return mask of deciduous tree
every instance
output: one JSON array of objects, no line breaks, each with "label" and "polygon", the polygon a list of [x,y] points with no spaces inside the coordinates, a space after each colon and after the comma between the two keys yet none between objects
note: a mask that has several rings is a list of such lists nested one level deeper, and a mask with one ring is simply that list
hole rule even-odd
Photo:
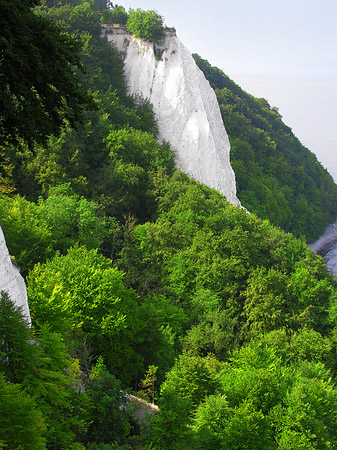
[{"label": "deciduous tree", "polygon": [[139,8],[135,10],[130,10],[128,19],[127,24],[127,29],[137,37],[144,40],[153,41],[159,40],[162,36],[163,30],[163,19],[157,12],[153,10],[145,11]]},{"label": "deciduous tree", "polygon": [[78,54],[79,44],[46,19],[33,13],[31,8],[38,4],[38,0],[0,0],[0,78],[1,82],[0,103],[0,145],[23,140],[30,144],[37,142],[45,142],[48,135],[58,135],[61,128],[68,124],[75,126],[79,123],[84,109],[93,105],[89,95],[81,88],[79,80],[74,76],[74,67],[83,70]]}]

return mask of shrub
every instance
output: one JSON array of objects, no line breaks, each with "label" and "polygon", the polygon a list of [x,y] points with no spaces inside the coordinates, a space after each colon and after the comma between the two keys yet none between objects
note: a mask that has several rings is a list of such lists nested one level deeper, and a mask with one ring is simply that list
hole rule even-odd
[{"label": "shrub", "polygon": [[130,10],[129,17],[127,23],[127,30],[129,31],[137,37],[141,39],[153,42],[161,39],[163,32],[163,19],[155,10],[144,11],[139,8],[135,10]]},{"label": "shrub", "polygon": [[102,11],[101,22],[104,23],[111,23],[115,24],[124,25],[127,23],[128,18],[128,14],[123,6],[118,6],[111,10],[109,9],[105,9]]}]

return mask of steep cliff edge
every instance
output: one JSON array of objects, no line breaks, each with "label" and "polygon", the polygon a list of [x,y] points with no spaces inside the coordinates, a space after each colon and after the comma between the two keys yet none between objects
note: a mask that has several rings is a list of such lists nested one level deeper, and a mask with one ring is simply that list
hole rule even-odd
[{"label": "steep cliff edge", "polygon": [[0,229],[0,291],[4,291],[8,293],[11,299],[17,307],[22,307],[22,311],[25,318],[30,326],[31,321],[27,297],[26,286],[23,278],[20,274],[19,269],[10,257],[6,244],[5,238],[1,226]]},{"label": "steep cliff edge", "polygon": [[172,30],[166,31],[162,40],[157,44],[145,42],[130,35],[125,29],[105,26],[103,32],[107,38],[123,55],[125,76],[129,95],[140,95],[152,103],[158,124],[159,130],[159,139],[169,141],[175,154],[176,165],[189,175],[198,181],[218,190],[226,196],[227,200],[236,205],[240,204],[236,194],[235,175],[229,161],[230,144],[223,122],[215,93],[201,71],[197,66],[190,52],[184,46]]},{"label": "steep cliff edge", "polygon": [[316,240],[321,235],[328,224],[336,221],[337,201],[337,186],[331,176],[310,150],[304,147],[289,127],[284,122],[276,107],[271,107],[265,98],[257,98],[246,92],[220,69],[211,65],[208,61],[195,54],[193,56],[198,66],[203,72],[216,93],[222,117],[231,142],[231,163],[235,173],[237,185],[237,194],[242,204],[251,212],[288,232],[309,242]]},{"label": "steep cliff edge", "polygon": [[323,258],[326,264],[328,270],[332,273],[335,278],[337,277],[337,221],[334,223],[329,225],[326,229],[322,236],[316,241],[312,243],[308,244],[308,247]]}]

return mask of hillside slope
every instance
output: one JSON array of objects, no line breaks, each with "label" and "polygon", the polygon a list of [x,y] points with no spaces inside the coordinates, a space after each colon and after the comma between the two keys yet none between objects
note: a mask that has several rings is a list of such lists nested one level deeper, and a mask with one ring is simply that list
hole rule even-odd
[{"label": "hillside slope", "polygon": [[245,207],[262,218],[267,218],[275,225],[304,238],[309,242],[315,240],[323,232],[326,225],[335,221],[337,212],[337,186],[330,175],[317,160],[316,156],[301,144],[289,127],[284,124],[277,108],[271,107],[264,98],[257,99],[244,91],[219,69],[212,66],[198,55],[194,55],[196,61],[216,92],[223,119],[231,144],[231,163],[236,175],[238,197]]},{"label": "hillside slope", "polygon": [[[66,128],[59,137],[50,138],[47,144],[29,148],[23,145],[2,150],[7,159],[0,167],[0,182],[8,189],[0,195],[0,221],[10,253],[16,259],[26,280],[32,326],[29,331],[7,294],[0,293],[0,447],[42,450],[134,450],[247,449],[252,450],[337,449],[337,400],[336,375],[337,309],[336,282],[326,269],[323,260],[307,248],[305,242],[228,202],[220,192],[196,181],[175,167],[169,144],[158,144],[158,132],[150,102],[128,98],[120,55],[100,35],[101,2],[47,0],[37,11],[57,22],[80,41],[87,74],[80,75],[84,86],[93,93],[98,109],[86,112],[81,128]],[[125,387],[158,404],[158,411],[144,428],[129,415]],[[0,3],[14,6],[24,0]]]}]

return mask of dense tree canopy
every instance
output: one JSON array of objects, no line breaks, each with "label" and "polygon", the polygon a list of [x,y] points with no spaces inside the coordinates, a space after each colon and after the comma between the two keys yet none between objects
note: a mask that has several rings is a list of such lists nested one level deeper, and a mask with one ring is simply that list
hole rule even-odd
[{"label": "dense tree canopy", "polygon": [[305,239],[309,242],[318,238],[327,223],[336,221],[337,197],[337,187],[332,178],[318,161],[314,154],[303,146],[289,128],[282,121],[277,108],[271,107],[264,98],[255,98],[244,91],[220,70],[194,54],[197,63],[215,90],[225,126],[231,142],[231,163],[236,175],[238,197],[248,210],[257,214],[262,218],[268,218],[272,223]]},{"label": "dense tree canopy", "polygon": [[45,142],[48,135],[58,135],[61,128],[68,123],[72,126],[77,125],[85,108],[93,104],[87,93],[82,89],[78,80],[74,74],[74,67],[84,70],[78,55],[79,46],[73,40],[54,25],[36,14],[30,9],[39,2],[32,0],[14,0],[10,1],[2,0],[0,4],[0,77],[2,89],[0,95],[0,145],[23,140],[30,144],[37,142]]},{"label": "dense tree canopy", "polygon": [[162,37],[163,29],[163,18],[159,14],[152,10],[148,11],[144,11],[138,8],[138,9],[129,11],[129,17],[127,23],[127,29],[138,38],[148,41],[158,41]]},{"label": "dense tree canopy", "polygon": [[[101,20],[111,16],[116,24],[127,14],[123,8],[107,9],[107,2],[98,0],[45,0],[31,12],[35,2],[25,2],[23,18],[59,34],[49,20],[63,27],[62,42],[74,49],[82,46],[75,68],[82,87],[91,92],[98,108],[84,113],[83,124],[74,130],[68,122],[58,136],[51,136],[48,126],[29,138],[9,129],[3,120],[5,146],[0,149],[0,220],[11,256],[17,261],[26,280],[33,327],[29,330],[7,293],[0,294],[0,448],[55,450],[157,450],[270,449],[336,449],[337,292],[335,279],[327,272],[323,260],[306,248],[305,242],[271,225],[270,221],[304,236],[316,235],[333,216],[336,188],[313,156],[303,149],[276,112],[263,99],[254,99],[205,61],[197,60],[216,89],[232,143],[232,153],[242,202],[260,217],[233,206],[218,192],[196,182],[175,168],[169,142],[158,143],[158,129],[150,102],[127,96],[121,57],[100,35]],[[150,417],[146,400],[158,403],[160,411]],[[50,66],[42,62],[35,67],[37,81]],[[34,60],[30,46],[22,61]],[[10,145],[12,133],[23,145]],[[140,398],[130,406],[130,391]],[[8,106],[15,117],[17,104]],[[86,73],[77,70],[85,63]],[[34,145],[25,146],[24,139]]]}]

